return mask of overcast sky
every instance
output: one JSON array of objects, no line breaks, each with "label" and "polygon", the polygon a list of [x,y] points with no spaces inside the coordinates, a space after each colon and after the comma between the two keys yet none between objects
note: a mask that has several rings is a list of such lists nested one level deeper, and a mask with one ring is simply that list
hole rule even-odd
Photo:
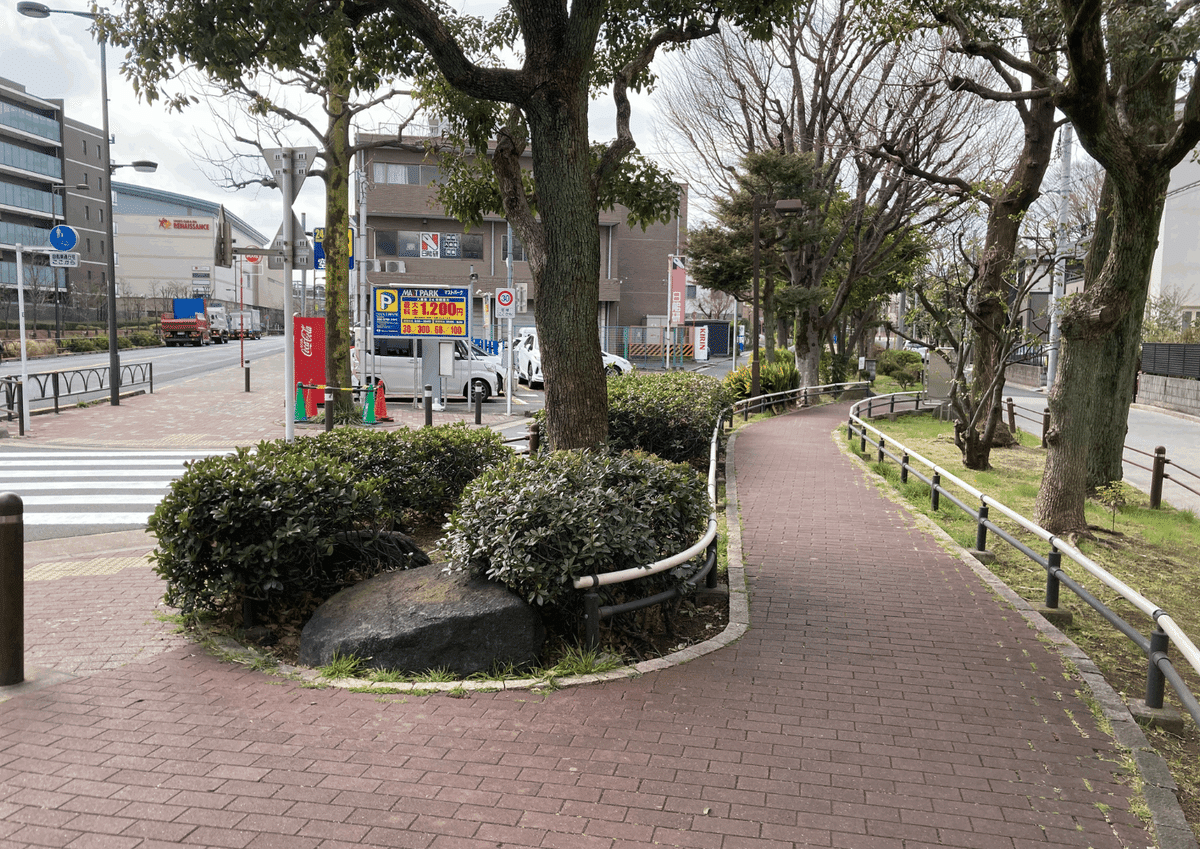
[{"label": "overcast sky", "polygon": [[[211,143],[213,120],[208,109],[200,104],[182,113],[170,112],[163,106],[140,103],[131,86],[118,71],[124,51],[114,47],[107,56],[111,135],[116,139],[111,153],[116,164],[148,159],[158,163],[157,173],[143,174],[126,167],[118,170],[113,179],[223,203],[270,239],[282,222],[282,202],[278,190],[257,187],[232,192],[215,185],[198,163],[201,146]],[[53,14],[47,19],[28,18],[16,12],[16,0],[0,0],[0,32],[10,33],[0,54],[0,76],[23,85],[30,94],[47,99],[63,99],[68,117],[101,128],[100,48],[89,32],[90,20],[71,15]],[[307,227],[324,225],[323,183],[316,178],[307,180],[293,209],[307,214]],[[633,128],[641,149],[649,154],[653,143],[649,99],[631,94],[634,109]],[[615,136],[611,99],[602,100],[592,112],[592,129],[594,138],[605,141]],[[299,147],[314,144],[309,133],[298,127],[288,141]],[[61,0],[50,8],[86,10],[87,4],[81,0]]]}]

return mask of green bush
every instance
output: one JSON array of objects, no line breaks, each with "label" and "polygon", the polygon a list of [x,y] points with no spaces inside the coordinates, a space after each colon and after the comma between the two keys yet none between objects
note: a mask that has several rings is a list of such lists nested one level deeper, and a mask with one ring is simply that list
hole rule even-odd
[{"label": "green bush", "polygon": [[139,331],[132,334],[130,338],[133,345],[137,347],[156,347],[161,345],[162,341],[156,334],[146,331]]},{"label": "green bush", "polygon": [[897,370],[914,365],[919,369],[922,362],[921,355],[914,351],[892,349],[880,352],[876,364],[876,370],[877,374],[894,377]]},{"label": "green bush", "polygon": [[[693,545],[703,532],[710,509],[704,479],[684,464],[672,464],[640,452],[612,455],[597,451],[559,451],[533,458],[519,458],[484,473],[465,489],[462,500],[447,525],[446,545],[453,566],[505,585],[530,602],[541,606],[549,627],[571,627],[579,622],[584,595],[571,585],[575,577],[647,565]],[[636,591],[639,597],[676,584],[681,578],[670,571],[638,580]],[[600,589],[606,604],[620,597],[625,591],[619,585]]]},{"label": "green bush", "polygon": [[[760,367],[760,390],[763,395],[800,388],[800,375],[793,359],[789,354],[768,362],[764,362]],[[752,374],[751,367],[747,365],[729,373],[725,379],[726,388],[734,399],[743,399],[751,397]]]},{"label": "green bush", "polygon": [[357,428],[345,428],[295,440],[291,449],[309,457],[327,457],[353,467],[359,477],[378,479],[385,509],[398,527],[403,527],[404,519],[411,515],[440,523],[454,507],[466,485],[484,471],[511,457],[513,453],[503,442],[500,434],[489,429],[470,429],[464,422],[414,430],[403,428],[390,431],[374,431]]},{"label": "green bush", "polygon": [[919,363],[916,365],[906,365],[893,371],[891,376],[900,386],[902,390],[907,390],[909,386],[920,383],[922,379],[923,370]]},{"label": "green bush", "polygon": [[159,540],[152,557],[156,572],[167,581],[166,602],[184,612],[233,610],[245,598],[284,604],[297,604],[309,596],[324,598],[363,575],[350,572],[363,564],[330,558],[339,537],[377,522],[381,506],[380,486],[374,479],[361,477],[351,466],[330,459],[304,455],[282,442],[262,442],[253,450],[240,447],[234,455],[205,458],[191,464],[150,517],[149,529]]},{"label": "green bush", "polygon": [[673,463],[707,459],[715,421],[721,410],[729,406],[732,400],[722,381],[714,377],[683,371],[673,371],[662,373],[634,373],[608,378],[609,446],[612,451],[640,450],[649,452]]},{"label": "green bush", "polygon": [[64,349],[70,352],[81,353],[89,352],[95,350],[94,340],[86,337],[74,337],[63,340]]}]

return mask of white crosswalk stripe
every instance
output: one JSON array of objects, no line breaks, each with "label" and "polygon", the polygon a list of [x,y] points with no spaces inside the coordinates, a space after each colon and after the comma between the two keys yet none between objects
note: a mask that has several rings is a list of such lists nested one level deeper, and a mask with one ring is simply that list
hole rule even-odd
[{"label": "white crosswalk stripe", "polygon": [[173,480],[184,473],[185,463],[207,456],[231,453],[223,450],[193,450],[77,451],[45,449],[41,450],[0,450],[0,492],[13,492],[22,498],[25,526],[144,526],[152,512],[167,492]]}]

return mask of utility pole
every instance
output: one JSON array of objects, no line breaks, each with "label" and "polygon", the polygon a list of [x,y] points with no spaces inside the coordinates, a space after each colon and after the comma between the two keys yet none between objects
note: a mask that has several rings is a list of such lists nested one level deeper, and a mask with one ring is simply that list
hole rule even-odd
[{"label": "utility pole", "polygon": [[1067,260],[1066,246],[1067,240],[1067,226],[1071,180],[1072,144],[1072,125],[1066,122],[1062,127],[1061,148],[1062,172],[1060,176],[1060,194],[1056,238],[1056,252],[1050,306],[1050,318],[1046,389],[1048,394],[1055,384],[1061,341],[1060,314],[1060,300],[1064,298]]}]

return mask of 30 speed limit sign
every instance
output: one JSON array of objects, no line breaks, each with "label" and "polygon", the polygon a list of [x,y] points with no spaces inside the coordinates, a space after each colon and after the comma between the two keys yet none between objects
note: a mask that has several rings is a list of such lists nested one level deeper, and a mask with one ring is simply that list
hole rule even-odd
[{"label": "30 speed limit sign", "polygon": [[510,319],[515,318],[515,290],[506,288],[496,289],[496,317],[499,319]]}]

